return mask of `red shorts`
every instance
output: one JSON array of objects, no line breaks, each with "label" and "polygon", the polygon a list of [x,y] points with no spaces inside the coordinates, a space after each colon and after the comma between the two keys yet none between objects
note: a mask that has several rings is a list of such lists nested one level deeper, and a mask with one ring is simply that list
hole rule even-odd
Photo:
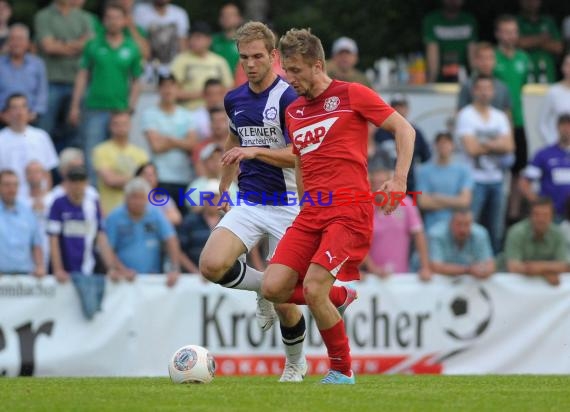
[{"label": "red shorts", "polygon": [[304,277],[311,262],[321,265],[340,281],[360,280],[359,267],[369,251],[371,241],[373,222],[373,205],[369,203],[362,203],[324,208],[312,207],[304,207],[278,244],[271,263],[286,265],[297,272],[301,281]]}]

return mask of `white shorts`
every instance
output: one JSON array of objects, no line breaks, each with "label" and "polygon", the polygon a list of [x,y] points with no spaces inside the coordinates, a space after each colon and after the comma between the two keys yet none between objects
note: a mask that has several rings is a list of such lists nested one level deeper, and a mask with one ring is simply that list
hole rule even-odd
[{"label": "white shorts", "polygon": [[278,206],[257,204],[252,206],[242,205],[232,207],[228,213],[223,217],[214,230],[220,227],[226,228],[238,237],[244,244],[248,252],[255,246],[264,235],[268,235],[269,239],[269,247],[268,260],[272,257],[278,243],[299,212],[299,206]]}]

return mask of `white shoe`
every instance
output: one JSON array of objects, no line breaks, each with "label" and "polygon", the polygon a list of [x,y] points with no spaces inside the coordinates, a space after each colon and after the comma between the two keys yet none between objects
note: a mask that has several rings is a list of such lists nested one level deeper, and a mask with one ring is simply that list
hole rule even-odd
[{"label": "white shoe", "polygon": [[258,292],[257,299],[256,318],[258,325],[262,331],[266,332],[270,329],[277,319],[277,314],[274,307],[273,303],[264,298]]},{"label": "white shoe", "polygon": [[279,382],[302,382],[307,372],[308,368],[307,362],[304,358],[302,362],[297,364],[286,362],[284,369]]}]

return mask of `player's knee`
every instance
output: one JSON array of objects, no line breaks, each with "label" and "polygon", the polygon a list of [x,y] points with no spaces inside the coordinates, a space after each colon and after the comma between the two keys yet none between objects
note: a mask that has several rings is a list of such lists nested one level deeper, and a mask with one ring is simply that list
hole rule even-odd
[{"label": "player's knee", "polygon": [[210,281],[215,282],[221,279],[227,271],[231,267],[231,263],[229,264],[219,257],[213,255],[209,253],[203,253],[200,257],[199,264],[199,268],[200,272],[204,277]]},{"label": "player's knee", "polygon": [[282,303],[286,301],[287,297],[285,291],[281,288],[279,284],[265,277],[262,284],[261,292],[263,297],[268,300],[272,302],[278,303]]},{"label": "player's knee", "polygon": [[308,280],[306,279],[303,285],[303,292],[306,302],[308,306],[312,306],[321,304],[328,297],[324,290],[322,286],[319,282]]}]

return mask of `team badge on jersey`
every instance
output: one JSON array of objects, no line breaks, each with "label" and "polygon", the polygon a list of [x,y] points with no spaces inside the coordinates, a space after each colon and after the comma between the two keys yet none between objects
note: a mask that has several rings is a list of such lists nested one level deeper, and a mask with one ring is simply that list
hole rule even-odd
[{"label": "team badge on jersey", "polygon": [[270,107],[264,111],[264,115],[265,119],[270,120],[275,120],[277,116],[277,109],[274,107]]},{"label": "team badge on jersey", "polygon": [[340,100],[337,96],[333,96],[326,99],[325,98],[324,105],[324,110],[328,112],[335,110],[339,105],[340,104]]}]

